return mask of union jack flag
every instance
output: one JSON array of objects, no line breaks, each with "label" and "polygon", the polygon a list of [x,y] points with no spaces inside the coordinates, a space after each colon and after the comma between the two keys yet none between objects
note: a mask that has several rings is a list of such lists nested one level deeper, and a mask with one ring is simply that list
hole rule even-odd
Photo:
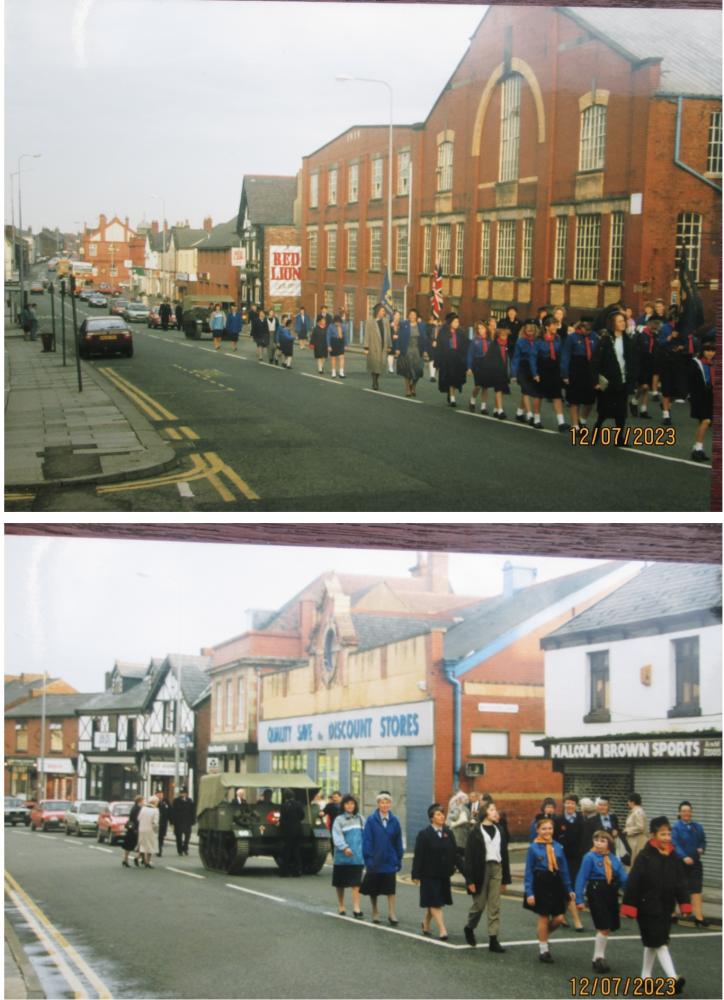
[{"label": "union jack flag", "polygon": [[433,273],[430,297],[433,318],[437,321],[440,317],[443,305],[442,282],[442,275],[440,265],[437,264]]}]

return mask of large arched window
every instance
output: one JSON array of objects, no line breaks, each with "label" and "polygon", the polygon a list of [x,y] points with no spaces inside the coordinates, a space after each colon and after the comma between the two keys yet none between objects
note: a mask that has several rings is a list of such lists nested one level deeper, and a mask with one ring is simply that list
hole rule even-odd
[{"label": "large arched window", "polygon": [[581,114],[579,170],[603,170],[605,159],[605,151],[607,106],[602,104],[593,104],[583,110]]},{"label": "large arched window", "polygon": [[502,182],[517,180],[519,168],[520,108],[521,86],[521,75],[513,74],[505,79],[502,84],[501,107],[500,152],[499,179]]}]

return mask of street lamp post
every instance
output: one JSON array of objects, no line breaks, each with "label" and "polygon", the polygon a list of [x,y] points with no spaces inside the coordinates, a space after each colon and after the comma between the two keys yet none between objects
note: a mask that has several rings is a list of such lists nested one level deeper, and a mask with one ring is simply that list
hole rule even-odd
[{"label": "street lamp post", "polygon": [[366,82],[379,84],[385,86],[389,92],[390,110],[388,149],[388,184],[387,227],[387,266],[389,270],[390,290],[392,283],[392,180],[393,126],[393,93],[391,85],[386,81],[379,79],[358,77],[354,76],[339,75],[334,78],[339,82]]},{"label": "street lamp post", "polygon": [[19,270],[21,301],[21,306],[25,304],[24,285],[23,250],[22,212],[21,201],[21,169],[20,164],[23,158],[40,158],[42,154],[30,154],[24,153],[19,156],[17,173],[18,179],[18,195],[19,217],[19,225],[21,244],[20,265]]},{"label": "street lamp post", "polygon": [[[164,267],[166,263],[165,257],[166,249],[166,241],[165,236],[166,232],[165,225],[166,218],[165,199],[164,197],[156,194],[151,194],[152,197],[161,201],[162,205],[162,238],[163,254],[162,258]],[[163,277],[163,271],[161,272],[160,289],[161,298],[165,297]]]}]

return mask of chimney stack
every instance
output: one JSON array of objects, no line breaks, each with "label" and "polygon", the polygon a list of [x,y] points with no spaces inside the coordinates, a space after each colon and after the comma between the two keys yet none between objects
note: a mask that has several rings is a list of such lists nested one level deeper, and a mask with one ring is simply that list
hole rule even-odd
[{"label": "chimney stack", "polygon": [[444,552],[430,552],[427,558],[427,573],[428,583],[427,587],[428,591],[438,594],[446,594],[451,592],[451,588],[449,583],[448,554]]},{"label": "chimney stack", "polygon": [[152,233],[157,235],[159,232],[159,221],[155,220],[151,222],[151,231]]},{"label": "chimney stack", "polygon": [[519,591],[535,583],[537,576],[537,569],[531,567],[515,566],[508,560],[503,564],[503,597],[509,598]]},{"label": "chimney stack", "polygon": [[203,229],[209,233],[213,227],[212,218],[208,217],[203,220]]}]

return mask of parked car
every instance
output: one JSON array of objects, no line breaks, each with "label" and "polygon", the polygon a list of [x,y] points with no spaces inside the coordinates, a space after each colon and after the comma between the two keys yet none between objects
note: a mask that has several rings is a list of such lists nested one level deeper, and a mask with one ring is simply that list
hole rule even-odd
[{"label": "parked car", "polygon": [[92,801],[78,800],[71,804],[65,815],[65,828],[67,837],[74,833],[79,837],[87,833],[93,834],[97,832],[100,815],[109,808],[109,803],[104,801]]},{"label": "parked car", "polygon": [[88,297],[87,301],[89,306],[94,307],[106,307],[108,304],[108,299],[104,295],[99,293],[96,293]]},{"label": "parked car", "polygon": [[44,287],[42,281],[33,281],[30,286],[30,294],[44,294]]},{"label": "parked car", "polygon": [[149,308],[142,303],[138,302],[129,302],[122,314],[127,322],[142,322],[147,320],[150,314]]},{"label": "parked car", "polygon": [[40,829],[47,831],[53,829],[62,829],[65,824],[65,813],[72,804],[66,800],[41,800],[30,813],[30,831]]},{"label": "parked car", "polygon": [[125,321],[121,317],[111,316],[89,317],[82,321],[79,332],[79,347],[80,357],[88,359],[92,353],[108,354],[120,353],[128,357],[133,357],[133,337],[132,332]]},{"label": "parked car", "polygon": [[96,289],[88,287],[82,287],[78,293],[78,298],[83,301],[87,300],[92,296],[96,294]]},{"label": "parked car", "polygon": [[123,838],[133,801],[109,802],[107,811],[102,812],[98,820],[97,837],[98,842],[101,843],[107,840],[111,845],[117,841]]},{"label": "parked car", "polygon": [[[149,312],[148,323],[147,322],[148,327],[156,329],[161,327],[162,325],[161,319],[158,310],[159,307],[152,307]],[[177,321],[175,315],[172,313],[168,321],[168,328],[177,328]]]},{"label": "parked car", "polygon": [[30,811],[24,803],[24,801],[21,797],[13,796],[5,796],[5,823],[9,822],[13,827],[17,823],[22,823],[27,825],[29,821]]},{"label": "parked car", "polygon": [[103,282],[98,285],[97,290],[99,294],[105,295],[111,297],[114,293],[114,292],[110,284]]},{"label": "parked car", "polygon": [[122,315],[125,309],[129,304],[129,300],[122,298],[116,298],[115,301],[110,303],[109,314],[114,315]]}]

